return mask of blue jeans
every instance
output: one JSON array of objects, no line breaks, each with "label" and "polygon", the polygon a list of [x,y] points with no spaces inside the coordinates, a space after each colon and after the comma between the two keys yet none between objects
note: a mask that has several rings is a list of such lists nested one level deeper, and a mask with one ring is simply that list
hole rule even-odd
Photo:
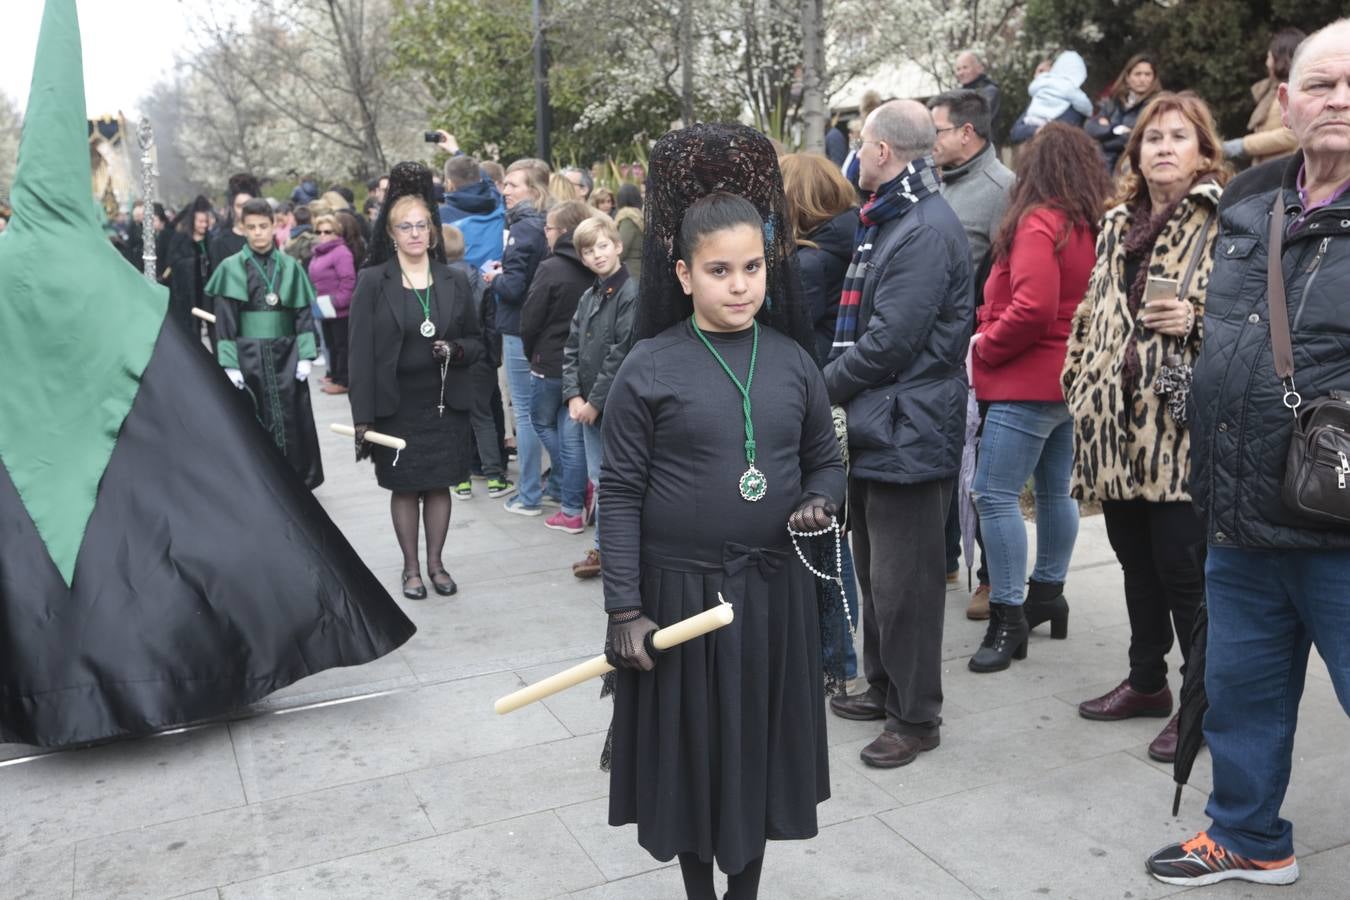
[{"label": "blue jeans", "polygon": [[529,508],[540,507],[542,499],[541,474],[541,445],[532,423],[531,412],[534,379],[531,375],[529,361],[524,357],[522,339],[517,335],[502,334],[503,357],[516,425],[517,455],[519,468],[517,495],[520,504]]},{"label": "blue jeans", "polygon": [[596,486],[594,521],[594,546],[598,552],[600,545],[600,531],[599,527],[601,470],[603,458],[603,436],[600,422],[593,425],[583,425],[569,420],[569,426],[580,430],[583,442],[587,476]]},{"label": "blue jeans", "polygon": [[[584,503],[587,473],[585,467],[583,440],[579,428],[571,421],[567,407],[561,400],[561,378],[532,376],[533,392],[530,415],[536,433],[549,455],[553,472],[561,486],[561,508],[567,516],[580,516]],[[555,479],[550,478],[550,487]]]},{"label": "blue jeans", "polygon": [[[856,629],[861,630],[861,624],[858,619],[858,588],[852,553],[847,538],[841,544],[841,565],[845,596],[849,618]],[[851,637],[845,641],[843,666],[845,677],[850,680],[856,677],[857,673],[856,651]],[[833,646],[825,646],[824,651],[826,664],[832,662]]]},{"label": "blue jeans", "polygon": [[1203,724],[1212,759],[1213,788],[1206,811],[1213,821],[1208,833],[1223,846],[1256,860],[1275,861],[1293,855],[1292,824],[1279,817],[1291,770],[1291,756],[1310,647],[1314,642],[1327,666],[1342,707],[1350,713],[1350,551],[1251,550],[1211,544],[1206,563],[1206,589],[1209,617],[1205,685],[1210,705]]},{"label": "blue jeans", "polygon": [[1073,422],[1064,402],[992,402],[985,418],[972,490],[978,510],[991,586],[990,602],[1021,606],[1025,598],[1027,535],[1019,504],[1020,493],[1028,478],[1033,477],[1036,497],[1037,555],[1031,578],[1039,582],[1062,583],[1065,579],[1080,523],[1077,504],[1068,494],[1073,458]]}]

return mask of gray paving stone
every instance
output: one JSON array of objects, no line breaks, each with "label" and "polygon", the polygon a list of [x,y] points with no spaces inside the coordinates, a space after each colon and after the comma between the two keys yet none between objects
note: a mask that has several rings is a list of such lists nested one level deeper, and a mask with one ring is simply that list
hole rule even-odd
[{"label": "gray paving stone", "polygon": [[510,672],[425,687],[418,690],[282,716],[268,716],[231,724],[240,770],[250,801],[265,800],[433,766],[570,736],[546,709],[535,704],[505,717],[493,713],[492,701],[516,688],[518,681]]},{"label": "gray paving stone", "polygon": [[605,735],[595,734],[582,737],[543,743],[409,773],[406,779],[438,832],[451,832],[608,796],[608,775],[597,767]]},{"label": "gray paving stone", "polygon": [[[1160,897],[1177,891],[1148,877],[1141,862],[1162,843],[1190,837],[1194,830],[1170,818],[1170,780],[1163,774],[1120,752],[1040,774],[886,812],[880,818],[937,864],[981,896],[1005,898],[1075,897],[1090,898]],[[987,759],[1000,765],[1005,761],[992,749]]]},{"label": "gray paving stone", "polygon": [[[597,680],[567,690],[540,701],[575,735],[603,733],[608,731],[613,712],[613,699],[600,697],[601,682]],[[532,684],[591,657],[576,657],[520,670],[518,674],[524,684]]]},{"label": "gray paving stone", "polygon": [[404,777],[396,776],[119,833],[79,844],[76,871],[76,897],[129,898],[173,897],[188,889],[205,889],[250,879],[427,837],[436,833]]},{"label": "gray paving stone", "polygon": [[0,815],[0,847],[7,854],[21,850],[61,845],[133,827],[175,820],[243,805],[245,800],[227,730],[221,725],[188,732],[59,753],[0,770],[0,783],[4,790],[3,811]]},{"label": "gray paving stone", "polygon": [[1080,719],[1074,709],[1050,696],[969,716],[943,728],[941,747],[921,755],[914,763],[894,770],[868,768],[857,755],[870,739],[834,748],[834,761],[852,768],[905,806],[998,783],[1020,783],[1054,769],[1102,756],[1150,740],[1162,723],[1141,725],[1139,720],[1116,723],[1098,723]]},{"label": "gray paving stone", "polygon": [[9,900],[53,900],[57,898],[71,898],[73,894],[74,844],[26,852],[8,852],[0,840],[0,895]]},{"label": "gray paving stone", "polygon": [[668,865],[657,860],[638,844],[637,825],[613,826],[608,825],[608,795],[602,798],[573,805],[557,810],[557,814],[573,837],[608,880],[622,879]]},{"label": "gray paving stone", "polygon": [[225,900],[270,900],[309,897],[337,900],[369,900],[373,898],[459,898],[477,900],[542,900],[603,882],[603,877],[552,812],[471,829],[290,871],[225,887],[221,892]]}]

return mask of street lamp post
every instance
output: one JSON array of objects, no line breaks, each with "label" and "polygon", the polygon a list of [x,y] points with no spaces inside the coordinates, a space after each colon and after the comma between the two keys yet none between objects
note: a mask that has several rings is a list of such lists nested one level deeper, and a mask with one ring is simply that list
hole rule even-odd
[{"label": "street lamp post", "polygon": [[544,13],[544,0],[533,0],[532,7],[533,35],[533,66],[535,89],[535,110],[536,154],[538,158],[547,162],[551,162],[551,112],[548,89],[548,62],[543,23]]}]

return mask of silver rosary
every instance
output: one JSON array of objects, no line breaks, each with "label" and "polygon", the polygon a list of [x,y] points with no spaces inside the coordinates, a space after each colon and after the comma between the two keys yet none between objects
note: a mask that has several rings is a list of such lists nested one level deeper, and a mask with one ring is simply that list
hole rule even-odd
[{"label": "silver rosary", "polygon": [[[836,517],[831,516],[830,524],[824,528],[816,531],[798,531],[793,529],[790,522],[787,527],[794,549],[803,566],[813,575],[823,580],[835,582],[839,587],[840,604],[845,618],[849,625],[851,638],[856,636],[855,625],[848,609],[842,574],[842,530]],[[832,532],[834,536],[836,567],[836,575],[816,570],[807,559],[798,542],[798,538],[806,538],[826,535]]]}]

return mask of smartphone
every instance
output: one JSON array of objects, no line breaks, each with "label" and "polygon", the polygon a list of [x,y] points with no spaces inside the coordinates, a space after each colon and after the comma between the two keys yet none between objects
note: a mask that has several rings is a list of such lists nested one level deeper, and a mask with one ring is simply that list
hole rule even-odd
[{"label": "smartphone", "polygon": [[1158,299],[1177,299],[1179,291],[1179,284],[1178,280],[1150,276],[1147,280],[1144,295],[1145,303]]},{"label": "smartphone", "polygon": [[424,141],[428,143],[437,144],[441,141],[441,137],[438,131],[426,131],[424,134]]}]

